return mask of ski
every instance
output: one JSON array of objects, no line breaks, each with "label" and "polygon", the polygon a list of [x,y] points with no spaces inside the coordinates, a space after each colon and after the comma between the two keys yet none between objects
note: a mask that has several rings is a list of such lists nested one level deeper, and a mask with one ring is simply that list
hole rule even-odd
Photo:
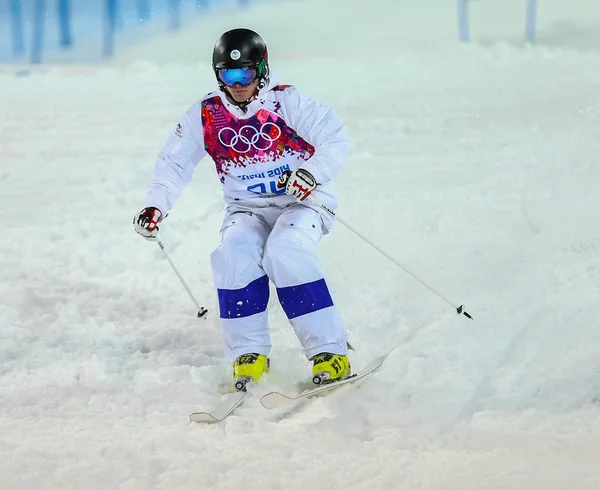
[{"label": "ski", "polygon": [[279,392],[271,392],[263,396],[260,401],[263,406],[268,409],[274,409],[291,402],[310,397],[339,387],[359,380],[370,374],[381,366],[387,357],[387,354],[375,359],[366,367],[358,373],[350,376],[339,381],[337,381],[320,386],[295,396],[289,396]]},{"label": "ski", "polygon": [[235,409],[241,405],[248,392],[246,391],[241,391],[231,395],[211,412],[198,412],[192,413],[189,417],[190,422],[202,423],[208,423],[208,424],[220,422],[229,416]]}]

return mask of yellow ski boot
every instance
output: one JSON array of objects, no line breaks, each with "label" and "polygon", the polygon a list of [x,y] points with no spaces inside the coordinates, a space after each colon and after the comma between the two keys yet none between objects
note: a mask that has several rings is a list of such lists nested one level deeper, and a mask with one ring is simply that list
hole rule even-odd
[{"label": "yellow ski boot", "polygon": [[347,377],[351,374],[350,364],[347,356],[338,354],[326,353],[320,353],[313,357],[313,383],[319,385],[341,380]]},{"label": "yellow ski boot", "polygon": [[254,353],[240,355],[233,363],[233,375],[235,388],[239,391],[246,391],[246,383],[251,381],[256,382],[263,373],[267,372],[269,365],[269,360],[265,355]]}]

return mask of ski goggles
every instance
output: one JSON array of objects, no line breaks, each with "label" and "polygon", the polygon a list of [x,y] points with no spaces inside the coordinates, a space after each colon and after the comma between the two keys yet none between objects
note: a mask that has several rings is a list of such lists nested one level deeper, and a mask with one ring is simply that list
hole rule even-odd
[{"label": "ski goggles", "polygon": [[226,85],[230,87],[234,87],[237,82],[242,86],[246,86],[252,83],[255,79],[258,71],[254,68],[234,68],[232,69],[219,69],[218,72],[219,79]]}]

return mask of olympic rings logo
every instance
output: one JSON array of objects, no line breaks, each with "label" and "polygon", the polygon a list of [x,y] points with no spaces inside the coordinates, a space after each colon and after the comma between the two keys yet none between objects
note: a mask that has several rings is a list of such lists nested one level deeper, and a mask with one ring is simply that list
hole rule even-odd
[{"label": "olympic rings logo", "polygon": [[[228,148],[232,148],[239,153],[248,153],[253,148],[260,151],[265,151],[271,148],[272,144],[279,139],[282,133],[280,128],[276,124],[271,122],[266,122],[259,129],[250,125],[246,125],[240,128],[239,132],[229,126],[221,129],[218,134],[218,138],[221,144]],[[272,136],[268,131],[269,128],[276,128],[276,136]]]}]

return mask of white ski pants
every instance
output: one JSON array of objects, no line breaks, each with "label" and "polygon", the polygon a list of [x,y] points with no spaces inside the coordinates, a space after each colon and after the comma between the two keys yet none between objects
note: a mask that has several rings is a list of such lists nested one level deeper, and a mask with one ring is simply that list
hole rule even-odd
[{"label": "white ski pants", "polygon": [[347,354],[346,333],[342,321],[335,307],[325,280],[323,268],[316,254],[317,245],[323,234],[323,222],[319,212],[299,203],[282,209],[277,207],[255,208],[236,208],[225,218],[221,232],[221,244],[211,255],[213,276],[218,295],[223,338],[228,359],[232,362],[241,354],[256,353],[268,355],[271,347],[267,314],[267,306],[269,299],[269,279],[275,285],[279,301],[309,359],[321,352]]}]

